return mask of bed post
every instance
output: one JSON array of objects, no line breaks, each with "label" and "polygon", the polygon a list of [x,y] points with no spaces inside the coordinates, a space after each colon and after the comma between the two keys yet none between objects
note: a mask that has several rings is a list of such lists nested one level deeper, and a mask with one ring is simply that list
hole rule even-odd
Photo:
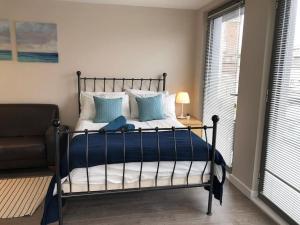
[{"label": "bed post", "polygon": [[210,180],[209,191],[208,208],[207,215],[212,215],[212,211],[211,213],[212,207],[213,187],[214,175],[214,164],[215,160],[216,142],[217,128],[217,124],[219,120],[219,118],[217,115],[213,115],[212,117],[213,125],[212,143],[211,161],[210,174]]},{"label": "bed post", "polygon": [[77,80],[78,84],[78,105],[79,109],[78,107],[79,113],[80,115],[81,110],[80,99],[81,85],[80,78],[81,80],[80,75],[81,77],[81,71],[78,71],[76,72],[78,81]]},{"label": "bed post", "polygon": [[165,91],[166,87],[166,81],[167,73],[163,73],[163,91]]},{"label": "bed post", "polygon": [[55,138],[55,145],[56,153],[55,151],[56,157],[55,167],[56,169],[56,175],[57,193],[58,207],[59,225],[61,225],[63,224],[62,207],[62,197],[61,186],[60,167],[60,133],[59,135],[60,121],[58,120],[54,120],[53,123],[53,127],[54,125],[56,135]]}]

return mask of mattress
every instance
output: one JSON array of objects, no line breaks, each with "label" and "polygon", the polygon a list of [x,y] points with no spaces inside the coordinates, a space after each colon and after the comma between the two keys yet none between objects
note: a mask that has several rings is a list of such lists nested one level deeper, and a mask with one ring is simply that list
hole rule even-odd
[{"label": "mattress", "polygon": [[[69,182],[71,179],[72,185],[72,192],[80,192],[88,190],[87,183],[87,172],[85,168],[79,168],[71,170],[70,177],[66,179],[62,186],[64,192],[70,192],[70,186]],[[122,189],[123,171],[123,164],[109,164],[107,167],[107,189],[109,190]],[[105,164],[88,168],[89,175],[90,191],[96,191],[105,190]],[[124,184],[124,188],[128,189],[131,188],[139,188],[139,180],[141,163],[125,163]],[[200,184],[203,182],[207,182],[209,178],[209,168],[210,164],[209,162],[205,171],[202,182],[202,172],[205,166],[206,162],[193,162],[188,179],[189,184]],[[155,180],[158,162],[144,162],[143,164],[141,178],[141,187],[151,187],[155,186]],[[167,186],[172,184],[171,178],[174,164],[171,160],[166,162],[160,162],[157,181],[157,186]],[[176,162],[173,178],[173,185],[183,185],[187,184],[187,176],[191,162],[185,161]]]},{"label": "mattress", "polygon": [[[210,164],[208,161],[204,174],[202,175],[206,162],[204,161],[193,161],[188,179],[187,176],[191,163],[190,161],[177,161],[173,177],[173,185],[186,185],[188,180],[189,184],[200,184],[209,180]],[[168,186],[172,183],[171,178],[175,161],[162,161],[159,165],[158,175],[156,184],[155,180],[158,164],[158,162],[144,162],[143,164],[141,178],[141,187]],[[81,192],[88,191],[87,183],[87,172],[86,168],[76,168],[71,171],[69,176],[62,179],[62,190],[66,193],[70,192],[70,186],[72,192]],[[110,190],[123,189],[123,163],[116,164],[107,164],[107,189]],[[138,188],[140,184],[139,182],[141,163],[138,162],[125,163],[124,187],[125,189]],[[90,191],[98,191],[105,190],[105,165],[99,165],[88,168],[90,188]],[[140,122],[136,120],[128,120],[128,123],[134,124],[136,128],[153,128],[157,127],[162,128],[173,127],[184,127],[177,119],[168,118],[161,120],[156,120],[144,122]],[[94,123],[90,120],[79,120],[76,126],[75,130],[82,130],[86,129],[91,130],[98,130],[108,123]],[[222,179],[222,170],[221,166],[215,165],[215,174],[220,182]]]}]

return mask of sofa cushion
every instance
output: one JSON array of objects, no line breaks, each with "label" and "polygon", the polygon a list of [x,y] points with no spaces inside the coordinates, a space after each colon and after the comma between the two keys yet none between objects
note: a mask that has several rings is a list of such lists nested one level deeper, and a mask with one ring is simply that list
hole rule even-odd
[{"label": "sofa cushion", "polygon": [[40,136],[44,135],[48,127],[52,125],[52,120],[59,118],[59,113],[57,105],[47,104],[0,104],[0,137],[26,136]]},{"label": "sofa cushion", "polygon": [[0,137],[0,161],[22,160],[33,160],[31,161],[40,160],[46,160],[45,148],[45,144],[44,137],[40,136],[30,136],[26,137]]},{"label": "sofa cushion", "polygon": [[6,170],[6,171],[10,169],[25,169],[38,168],[45,167],[47,166],[47,162],[44,160],[13,160],[11,161],[1,161],[0,166],[0,170]]}]

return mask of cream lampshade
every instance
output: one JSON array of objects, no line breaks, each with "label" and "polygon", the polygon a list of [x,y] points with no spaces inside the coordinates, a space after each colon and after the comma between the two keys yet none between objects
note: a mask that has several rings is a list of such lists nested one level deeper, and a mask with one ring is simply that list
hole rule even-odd
[{"label": "cream lampshade", "polygon": [[176,99],[176,103],[182,104],[181,105],[181,114],[178,118],[182,119],[185,118],[183,114],[183,104],[189,104],[190,102],[189,94],[186,92],[179,92],[178,94],[177,92]]}]

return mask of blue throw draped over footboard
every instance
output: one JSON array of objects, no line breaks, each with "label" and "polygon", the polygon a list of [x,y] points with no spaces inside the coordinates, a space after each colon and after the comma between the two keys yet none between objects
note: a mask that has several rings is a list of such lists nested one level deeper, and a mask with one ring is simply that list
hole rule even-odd
[{"label": "blue throw draped over footboard", "polygon": [[[141,162],[141,157],[140,132],[127,132],[125,133],[110,133],[106,135],[102,133],[97,133],[85,135],[81,134],[76,136],[71,140],[69,153],[70,171],[75,168],[82,168],[106,164],[105,151],[106,146],[105,137],[107,137],[107,164],[120,163],[124,163],[124,143],[125,145],[125,162]],[[143,132],[143,162],[166,161],[206,161],[211,159],[211,146],[206,144],[206,142],[192,132],[190,138],[189,130],[176,130],[175,134],[176,138],[176,155],[175,152],[174,131],[147,132]],[[55,179],[53,179],[49,188],[46,198],[43,218],[41,224],[47,224],[58,220],[57,197],[52,195],[55,184]],[[213,195],[222,202],[223,185],[225,178],[225,163],[221,154],[216,150],[215,159],[215,163],[222,166],[223,170],[223,179],[220,183],[216,176],[214,178]],[[61,161],[60,166],[61,177],[66,177],[68,174],[67,161],[66,154]],[[88,166],[86,160],[86,152],[87,138],[88,140]],[[160,150],[160,160],[158,152],[158,139]],[[192,139],[193,150],[191,146]]]}]

